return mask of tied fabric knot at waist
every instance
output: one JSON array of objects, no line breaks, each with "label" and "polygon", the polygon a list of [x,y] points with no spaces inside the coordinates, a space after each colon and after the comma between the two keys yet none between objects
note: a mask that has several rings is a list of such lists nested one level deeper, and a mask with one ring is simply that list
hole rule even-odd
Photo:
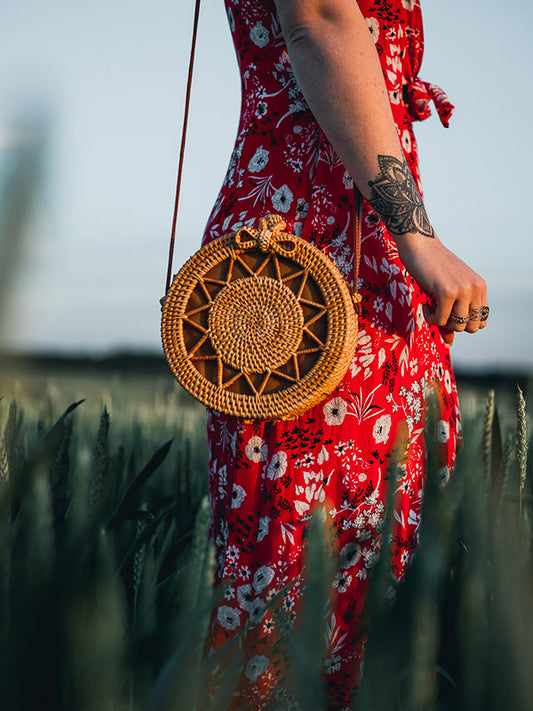
[{"label": "tied fabric knot at waist", "polygon": [[455,107],[449,100],[445,92],[439,87],[416,77],[403,87],[403,99],[410,116],[412,120],[424,120],[431,115],[430,101],[434,102],[438,115],[443,126],[447,128],[451,117]]}]

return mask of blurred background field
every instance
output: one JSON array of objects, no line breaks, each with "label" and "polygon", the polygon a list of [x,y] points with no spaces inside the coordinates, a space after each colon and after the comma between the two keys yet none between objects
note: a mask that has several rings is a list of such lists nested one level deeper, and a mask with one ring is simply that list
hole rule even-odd
[{"label": "blurred background field", "polygon": [[[4,356],[1,362],[0,399],[0,709],[8,711],[139,711],[226,710],[240,665],[238,643],[204,659],[202,651],[210,613],[223,591],[212,590],[213,552],[207,542],[208,522],[205,411],[176,386],[162,358],[116,356],[112,359],[18,358]],[[356,711],[529,711],[533,697],[533,522],[531,465],[528,461],[529,419],[514,375],[459,378],[463,406],[465,442],[452,482],[443,490],[431,448],[431,423],[429,429],[429,465],[419,550],[404,582],[390,586],[385,525],[383,553],[375,569],[368,601],[371,630]],[[327,583],[325,562],[322,538],[310,522],[306,612],[299,634],[286,629],[284,639],[293,661],[291,674],[272,710],[323,711],[327,704],[320,668],[320,643]],[[207,698],[208,675],[218,663],[228,664],[227,682],[214,699]],[[280,609],[273,619],[286,627]],[[521,376],[524,391],[530,381]]]},{"label": "blurred background field", "polygon": [[[95,409],[106,404],[110,409],[127,410],[131,406],[139,410],[171,399],[196,417],[202,417],[203,408],[178,386],[162,354],[118,353],[111,355],[77,357],[59,354],[26,355],[0,352],[0,394],[9,399],[15,397],[29,406],[38,406],[49,395],[55,398],[57,406],[67,406],[71,401],[82,398],[87,399],[86,408]],[[516,386],[519,385],[526,396],[529,388],[533,388],[533,373],[527,370],[517,371],[507,369],[474,371],[459,369],[455,372],[463,413],[468,416],[478,414],[489,390],[494,390],[500,411],[510,417],[514,417]]]}]

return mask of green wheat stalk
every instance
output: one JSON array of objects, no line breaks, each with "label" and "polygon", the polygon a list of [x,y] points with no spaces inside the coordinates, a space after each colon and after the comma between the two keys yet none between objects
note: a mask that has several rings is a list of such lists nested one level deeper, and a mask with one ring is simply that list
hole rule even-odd
[{"label": "green wheat stalk", "polygon": [[3,441],[0,441],[0,485],[7,485],[9,481],[9,465],[6,448],[5,447]]},{"label": "green wheat stalk", "polygon": [[494,549],[497,554],[501,555],[503,551],[505,539],[504,534],[503,507],[505,499],[505,493],[509,478],[514,451],[515,438],[511,432],[508,432],[504,446],[501,467],[501,475],[498,481],[498,488],[495,494],[494,533],[493,532]]},{"label": "green wheat stalk", "polygon": [[[137,598],[143,572],[146,552],[146,544],[144,541],[135,552],[133,560],[133,571],[134,607],[133,613],[135,618],[137,603]],[[149,523],[149,519],[138,519],[136,526],[136,538],[141,538]],[[141,510],[145,511],[147,510],[147,506],[145,502],[141,506]]]},{"label": "green wheat stalk", "polygon": [[0,648],[8,641],[10,628],[10,593],[11,571],[11,563],[12,529],[8,522],[8,518],[0,515]]},{"label": "green wheat stalk", "polygon": [[491,460],[492,434],[493,423],[495,407],[495,392],[493,388],[488,392],[486,400],[484,419],[483,423],[482,442],[482,461],[486,479],[490,476]]},{"label": "green wheat stalk", "polygon": [[527,457],[528,441],[526,407],[526,403],[522,391],[517,384],[517,424],[516,447],[516,460],[519,488],[519,524],[523,519],[523,498],[527,472]]},{"label": "green wheat stalk", "polygon": [[10,403],[9,411],[4,430],[4,442],[7,464],[10,469],[14,469],[17,443],[19,433],[22,422],[15,400]]},{"label": "green wheat stalk", "polygon": [[188,577],[188,582],[186,590],[186,601],[185,606],[189,609],[196,609],[201,598],[202,586],[204,582],[205,570],[205,560],[207,553],[207,534],[210,522],[210,508],[208,499],[204,497],[201,502],[196,518],[193,533],[190,558],[190,565]]},{"label": "green wheat stalk", "polygon": [[51,492],[46,471],[44,468],[39,467],[36,472],[30,489],[26,494],[24,505],[25,510],[24,523],[26,534],[27,553],[24,565],[27,578],[28,585],[34,585],[37,581],[42,582],[52,571],[53,562],[55,557],[54,526]]},{"label": "green wheat stalk", "polygon": [[108,471],[109,459],[109,437],[110,417],[106,407],[104,407],[100,420],[94,451],[93,462],[89,492],[89,500],[91,516],[93,520],[98,518],[102,508],[104,488],[104,479]]}]

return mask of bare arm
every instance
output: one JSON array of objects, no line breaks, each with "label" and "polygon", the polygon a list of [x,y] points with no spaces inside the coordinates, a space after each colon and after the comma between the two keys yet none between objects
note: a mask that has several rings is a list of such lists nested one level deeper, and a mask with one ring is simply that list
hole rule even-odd
[{"label": "bare arm", "polygon": [[[394,122],[378,56],[365,20],[354,0],[275,0],[295,76],[312,111],[363,195],[379,215],[396,241],[400,255],[406,267],[422,287],[434,296],[437,306],[435,313],[427,315],[428,321],[455,330],[464,330],[465,326],[449,323],[449,317],[452,310],[459,315],[467,315],[469,310],[486,304],[486,285],[480,277],[445,247],[435,235],[422,201],[403,155]],[[472,332],[486,324],[471,320],[465,329]]]}]

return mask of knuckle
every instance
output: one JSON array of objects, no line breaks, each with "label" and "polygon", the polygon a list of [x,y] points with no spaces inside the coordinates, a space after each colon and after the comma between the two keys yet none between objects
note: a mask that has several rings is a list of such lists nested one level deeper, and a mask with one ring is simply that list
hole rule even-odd
[{"label": "knuckle", "polygon": [[484,293],[486,290],[487,286],[485,280],[481,277],[477,275],[476,276],[473,283],[474,288],[477,293]]},{"label": "knuckle", "polygon": [[456,299],[457,294],[457,290],[451,285],[444,285],[441,290],[441,295],[444,299],[448,300],[453,301]]}]

